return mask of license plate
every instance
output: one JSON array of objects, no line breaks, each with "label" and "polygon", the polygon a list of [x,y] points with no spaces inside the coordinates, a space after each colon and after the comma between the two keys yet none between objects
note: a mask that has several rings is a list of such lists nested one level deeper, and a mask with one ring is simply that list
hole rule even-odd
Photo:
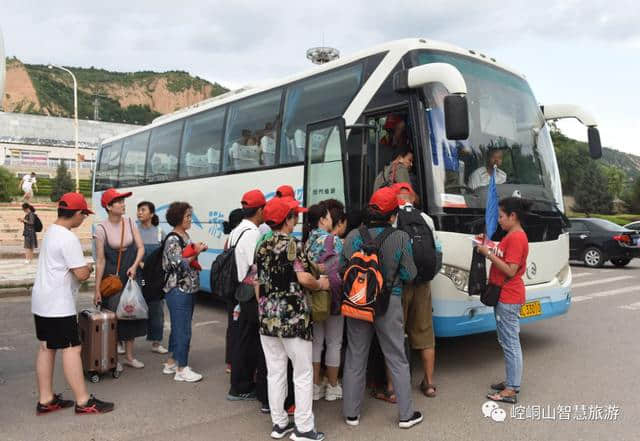
[{"label": "license plate", "polygon": [[520,313],[520,317],[523,318],[531,317],[541,315],[541,304],[539,300],[523,304]]}]

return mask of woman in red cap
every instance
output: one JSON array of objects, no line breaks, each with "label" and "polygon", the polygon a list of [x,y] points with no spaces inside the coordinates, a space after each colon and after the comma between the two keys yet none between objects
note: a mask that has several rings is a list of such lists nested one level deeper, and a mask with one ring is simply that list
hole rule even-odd
[{"label": "woman in red cap", "polygon": [[[120,193],[115,188],[111,188],[102,193],[101,204],[108,214],[108,218],[97,225],[94,236],[96,252],[96,281],[101,281],[105,276],[117,274],[121,280],[123,288],[128,280],[135,277],[137,269],[144,256],[144,245],[139,232],[133,220],[125,216],[125,198],[131,196],[132,192]],[[125,342],[125,355],[124,364],[136,368],[143,368],[144,364],[133,357],[133,344],[135,338],[146,335],[147,329],[147,320],[119,320],[117,326],[119,342]],[[115,312],[121,297],[121,291],[103,299],[100,289],[101,283],[96,283],[94,300],[96,304],[101,303],[106,308]],[[118,259],[121,263],[118,269]]]}]

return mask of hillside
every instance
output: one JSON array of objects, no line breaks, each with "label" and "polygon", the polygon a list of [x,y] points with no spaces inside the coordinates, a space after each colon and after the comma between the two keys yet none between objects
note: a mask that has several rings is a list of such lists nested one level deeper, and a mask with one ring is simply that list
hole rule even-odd
[{"label": "hillside", "polygon": [[[224,93],[227,89],[216,83],[211,83],[182,71],[171,71],[159,73],[149,71],[131,72],[111,72],[103,69],[91,68],[68,67],[76,76],[78,83],[78,107],[79,119],[93,119],[97,98],[98,120],[142,124],[146,124],[156,117]],[[59,69],[50,69],[45,65],[26,64],[15,58],[8,58],[7,65],[5,92],[3,104],[4,111],[73,117],[73,83],[70,75]]]}]

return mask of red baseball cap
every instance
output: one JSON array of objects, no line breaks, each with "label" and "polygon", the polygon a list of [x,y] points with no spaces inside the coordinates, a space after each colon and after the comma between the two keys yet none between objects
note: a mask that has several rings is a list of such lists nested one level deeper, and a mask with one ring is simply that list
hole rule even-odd
[{"label": "red baseball cap", "polygon": [[256,189],[248,192],[243,195],[241,202],[243,208],[258,208],[266,206],[266,200],[264,195],[261,190]]},{"label": "red baseball cap", "polygon": [[292,186],[288,185],[283,185],[279,187],[278,187],[276,191],[276,196],[279,197],[286,197],[288,196],[292,198],[295,198],[295,192]]},{"label": "red baseball cap", "polygon": [[372,196],[369,202],[369,206],[377,209],[384,214],[391,212],[396,209],[399,205],[397,198],[397,191],[390,187],[383,187],[375,192]]},{"label": "red baseball cap", "polygon": [[[85,214],[94,214],[93,211],[89,210],[86,201],[84,197],[81,193],[70,192],[63,195],[58,202],[58,207],[70,210],[81,210]],[[63,201],[64,205],[60,205]]]},{"label": "red baseball cap", "polygon": [[121,198],[126,198],[132,195],[132,192],[119,193],[115,188],[109,188],[102,194],[101,201],[102,208],[106,208],[113,200]]},{"label": "red baseball cap", "polygon": [[415,192],[412,187],[410,183],[404,182],[399,183],[393,184],[391,188],[398,194],[403,193],[401,192],[406,192],[410,194],[415,194]]},{"label": "red baseball cap", "polygon": [[276,225],[282,223],[287,217],[289,213],[293,210],[298,214],[308,211],[305,207],[300,207],[300,202],[290,197],[285,197],[283,198],[273,198],[265,205],[263,216],[265,222],[271,222]]}]

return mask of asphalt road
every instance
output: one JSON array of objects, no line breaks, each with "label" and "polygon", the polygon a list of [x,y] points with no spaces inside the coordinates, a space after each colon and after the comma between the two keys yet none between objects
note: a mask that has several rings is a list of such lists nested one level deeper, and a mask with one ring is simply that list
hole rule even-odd
[{"label": "asphalt road", "polygon": [[[366,399],[360,427],[347,427],[342,420],[340,403],[317,402],[314,407],[318,429],[326,432],[329,440],[638,440],[640,431],[640,414],[638,369],[640,362],[637,337],[640,332],[640,261],[636,259],[626,268],[589,269],[578,265],[574,266],[574,303],[566,316],[522,326],[521,338],[524,354],[524,379],[518,408],[502,404],[507,420],[499,423],[483,416],[482,407],[490,383],[503,377],[503,359],[494,333],[437,341],[436,376],[439,397],[430,400],[417,391],[421,368],[414,365],[414,405],[425,413],[425,422],[408,432],[397,428],[395,406],[371,399]],[[37,343],[35,339],[29,301],[25,297],[0,300],[0,440],[252,440],[269,439],[270,418],[259,413],[257,402],[233,403],[225,401],[229,378],[224,372],[224,344],[225,314],[221,304],[202,298],[196,306],[190,365],[206,377],[198,384],[177,383],[161,373],[162,356],[151,353],[146,342],[137,342],[137,357],[147,364],[143,370],[126,369],[120,379],[106,378],[89,389],[99,397],[117,402],[115,412],[98,416],[75,416],[71,410],[35,417],[36,390],[34,364]],[[55,378],[56,389],[71,397],[58,360]],[[91,298],[83,294],[80,306],[87,306]]]}]

